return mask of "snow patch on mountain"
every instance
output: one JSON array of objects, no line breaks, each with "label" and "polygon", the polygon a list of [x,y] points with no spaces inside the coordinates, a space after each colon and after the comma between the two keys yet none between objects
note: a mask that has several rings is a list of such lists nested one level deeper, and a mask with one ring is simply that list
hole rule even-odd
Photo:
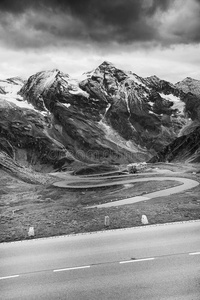
[{"label": "snow patch on mountain", "polygon": [[172,94],[167,94],[167,95],[163,93],[159,93],[161,97],[166,99],[167,100],[172,101],[174,103],[172,107],[170,108],[174,109],[178,109],[180,112],[181,113],[183,114],[185,106],[185,103],[184,102],[180,100],[180,98]]},{"label": "snow patch on mountain", "polygon": [[108,105],[106,108],[103,118],[105,118],[106,115],[108,111],[111,106],[111,104],[109,102]]},{"label": "snow patch on mountain", "polygon": [[140,78],[140,77],[133,73],[129,71],[126,72],[126,73],[129,78],[135,82],[135,83],[144,87],[146,87],[146,86],[142,81]]},{"label": "snow patch on mountain", "polygon": [[18,95],[17,94],[17,98],[12,96],[13,95],[7,94],[5,95],[0,95],[0,101],[6,100],[8,102],[12,103],[21,108],[26,108],[31,109],[36,111],[33,106],[26,101],[22,100],[24,99]]},{"label": "snow patch on mountain", "polygon": [[64,106],[68,108],[72,105],[68,103],[63,103]]},{"label": "snow patch on mountain", "polygon": [[10,94],[16,95],[20,89],[21,89],[24,84],[24,82],[21,78],[15,77],[17,78],[11,78],[3,80],[0,80],[0,88],[2,88],[5,93],[9,93]]},{"label": "snow patch on mountain", "polygon": [[179,97],[175,96],[172,94],[167,94],[167,95],[163,93],[159,93],[161,97],[173,102],[180,102],[181,101]]},{"label": "snow patch on mountain", "polygon": [[57,76],[59,71],[56,69],[50,72],[47,72],[45,79],[45,81],[43,83],[44,88],[46,89],[52,85],[55,80],[56,76]]},{"label": "snow patch on mountain", "polygon": [[77,79],[75,79],[69,78],[68,81],[68,89],[70,94],[75,95],[82,96],[88,98],[89,98],[89,94],[81,89],[79,86],[79,83]]},{"label": "snow patch on mountain", "polygon": [[117,131],[116,131],[105,122],[102,120],[101,119],[98,123],[99,127],[103,130],[107,139],[116,144],[122,148],[123,148],[134,153],[136,153],[140,150],[140,151],[145,152],[145,150],[140,147],[140,149],[139,149],[138,150],[138,145],[133,142],[134,141],[128,140],[128,141],[124,139],[119,135]]},{"label": "snow patch on mountain", "polygon": [[36,111],[33,105],[29,103],[25,100],[23,100],[23,97],[18,94],[19,90],[21,89],[24,84],[24,82],[21,78],[15,77],[17,78],[12,78],[4,80],[0,80],[0,87],[2,87],[6,94],[0,94],[0,100],[1,102],[5,101],[13,106],[12,104],[13,104],[20,108],[30,109]]},{"label": "snow patch on mountain", "polygon": [[[157,116],[157,114],[150,110],[149,109],[149,113]],[[163,115],[161,114],[160,114],[161,116]]]}]

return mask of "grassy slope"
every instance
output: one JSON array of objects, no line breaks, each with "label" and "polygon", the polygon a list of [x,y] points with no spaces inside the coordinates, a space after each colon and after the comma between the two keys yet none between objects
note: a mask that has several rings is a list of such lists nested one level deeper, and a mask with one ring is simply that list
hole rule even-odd
[{"label": "grassy slope", "polygon": [[[52,187],[51,185],[32,185],[11,177],[8,173],[0,170],[0,211],[1,215],[0,220],[0,242],[26,239],[29,226],[34,226],[37,237],[42,237],[65,234],[101,230],[105,230],[104,221],[104,216],[110,215],[110,224],[109,229],[136,226],[141,225],[141,215],[146,214],[150,224],[196,219],[200,219],[200,186],[180,194],[150,200],[125,206],[97,209],[85,209],[85,204],[91,204],[112,201],[142,194],[144,190],[148,192],[173,186],[178,183],[174,181],[147,183],[136,183],[132,185],[126,185],[126,188],[121,190],[121,186],[94,189],[90,190],[70,190]],[[178,175],[194,179],[200,181],[200,176],[197,174],[191,174],[191,167],[186,166],[187,173],[183,173]],[[168,168],[174,169],[176,167],[168,165]],[[162,167],[158,164],[157,167]]]}]

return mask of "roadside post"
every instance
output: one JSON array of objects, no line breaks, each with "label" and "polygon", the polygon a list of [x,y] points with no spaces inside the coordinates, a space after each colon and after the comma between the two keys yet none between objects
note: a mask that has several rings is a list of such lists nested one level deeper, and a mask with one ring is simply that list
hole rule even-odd
[{"label": "roadside post", "polygon": [[107,228],[110,224],[110,221],[109,216],[105,216],[104,224]]},{"label": "roadside post", "polygon": [[34,237],[35,233],[34,232],[34,227],[29,227],[28,234],[29,237]]},{"label": "roadside post", "polygon": [[141,221],[143,225],[147,225],[149,223],[146,215],[142,215]]}]

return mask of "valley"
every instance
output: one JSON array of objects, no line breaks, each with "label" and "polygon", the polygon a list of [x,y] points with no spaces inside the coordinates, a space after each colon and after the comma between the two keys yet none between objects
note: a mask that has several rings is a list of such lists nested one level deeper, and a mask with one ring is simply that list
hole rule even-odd
[{"label": "valley", "polygon": [[[200,165],[200,116],[199,81],[190,78],[174,84],[153,76],[144,78],[132,72],[117,69],[113,64],[105,61],[94,70],[83,74],[81,78],[76,79],[55,69],[34,74],[25,81],[17,77],[0,81],[0,203],[1,225],[0,242],[16,241],[30,238],[28,234],[29,227],[34,227],[36,238],[55,236],[138,226],[142,225],[141,216],[146,215],[150,224],[155,224],[200,219],[200,185],[188,187],[181,191],[184,180],[199,183]],[[180,187],[180,191],[170,195],[163,192],[171,188],[175,190]],[[142,167],[136,167],[136,172],[130,172],[131,163]],[[107,228],[104,223],[105,216],[109,216],[110,224]],[[122,200],[126,200],[125,205],[117,204]],[[128,204],[129,199],[134,201]],[[156,192],[160,192],[160,197]]]}]

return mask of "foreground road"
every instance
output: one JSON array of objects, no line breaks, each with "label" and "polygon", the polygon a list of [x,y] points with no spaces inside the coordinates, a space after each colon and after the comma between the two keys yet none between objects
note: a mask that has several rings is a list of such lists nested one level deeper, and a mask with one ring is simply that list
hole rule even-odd
[{"label": "foreground road", "polygon": [[0,283],[1,299],[103,299],[145,299],[160,300],[165,299],[200,300],[200,221],[187,223],[166,225],[110,231],[98,233],[28,241],[4,244],[0,244]]}]

